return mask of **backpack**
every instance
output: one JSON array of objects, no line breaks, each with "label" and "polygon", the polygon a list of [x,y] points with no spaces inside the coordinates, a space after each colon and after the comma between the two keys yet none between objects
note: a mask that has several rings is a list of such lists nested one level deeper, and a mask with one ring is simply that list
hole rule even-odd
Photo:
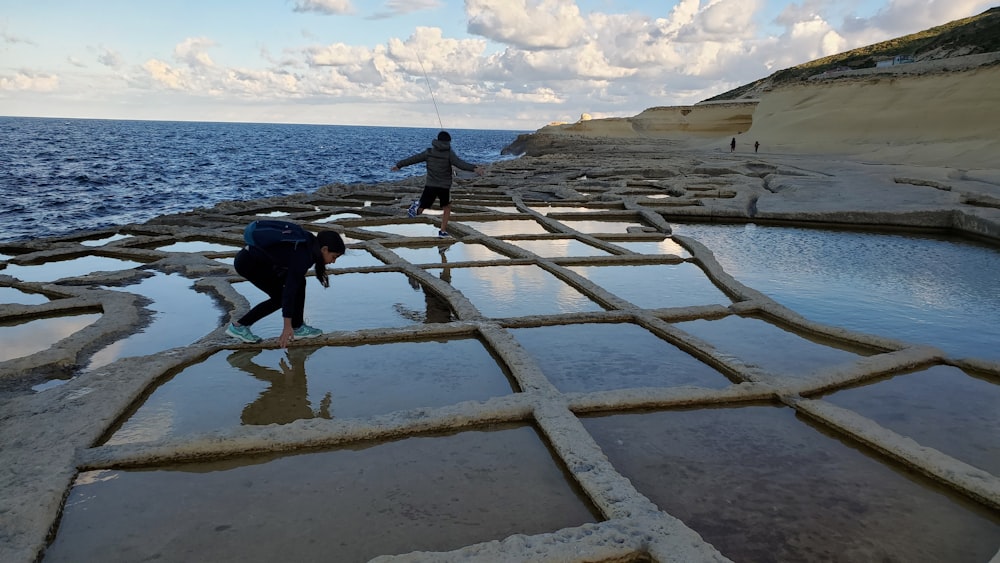
[{"label": "backpack", "polygon": [[307,242],[309,238],[307,231],[302,227],[294,223],[276,220],[255,220],[244,229],[244,240],[248,246],[262,248],[268,247],[280,243],[292,243],[296,248],[298,244]]}]

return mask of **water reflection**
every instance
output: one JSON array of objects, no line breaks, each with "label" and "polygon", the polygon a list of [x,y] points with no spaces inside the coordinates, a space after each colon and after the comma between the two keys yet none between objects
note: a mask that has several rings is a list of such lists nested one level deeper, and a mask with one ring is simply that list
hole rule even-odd
[{"label": "water reflection", "polygon": [[328,419],[332,418],[330,411],[332,393],[328,390],[319,402],[318,408],[314,410],[308,397],[307,380],[305,368],[306,359],[317,349],[295,347],[287,349],[285,357],[280,358],[278,369],[263,366],[253,361],[262,350],[241,350],[233,352],[226,358],[229,365],[242,371],[267,384],[267,388],[257,398],[242,410],[241,420],[244,425],[256,425],[283,424],[302,419],[321,418]]},{"label": "water reflection", "polygon": [[0,340],[3,344],[0,348],[0,361],[23,357],[45,350],[57,342],[79,331],[98,320],[101,314],[84,314],[32,320],[25,322],[19,321],[15,324],[8,324],[0,322]]},{"label": "water reflection", "polygon": [[979,506],[867,456],[864,451],[826,435],[797,418],[793,409],[764,406],[680,410],[586,418],[582,421],[615,467],[660,508],[684,521],[731,560],[741,562],[853,561],[958,562],[987,561],[996,553],[1000,519]]},{"label": "water reflection", "polygon": [[516,220],[502,220],[478,222],[474,221],[462,221],[463,225],[474,229],[488,236],[498,237],[521,234],[544,234],[549,232],[541,224],[536,221],[528,219],[518,219]]},{"label": "water reflection", "polygon": [[39,264],[28,265],[8,264],[6,268],[0,272],[28,282],[47,282],[69,277],[84,276],[94,272],[123,270],[140,266],[141,262],[92,255],[66,260],[46,262]]},{"label": "water reflection", "polygon": [[35,305],[46,303],[50,300],[44,294],[27,292],[11,287],[0,287],[0,304],[12,304]]},{"label": "water reflection", "polygon": [[679,307],[718,304],[730,305],[731,299],[715,286],[699,267],[690,263],[674,264],[577,267],[568,268],[621,298],[643,308],[658,308]]},{"label": "water reflection", "polygon": [[104,289],[125,291],[148,297],[152,302],[146,307],[153,311],[153,319],[147,327],[107,346],[93,355],[86,369],[93,370],[106,365],[120,358],[151,354],[177,347],[189,345],[217,328],[221,321],[222,312],[211,297],[193,289],[193,281],[178,274],[165,274],[158,272],[154,276],[144,279],[140,283],[122,287],[105,287]]},{"label": "water reflection", "polygon": [[722,267],[741,282],[764,293],[813,321],[912,342],[934,345],[955,356],[1000,360],[1000,322],[1000,252],[995,248],[960,239],[940,237],[920,237],[891,234],[746,225],[696,225],[676,224],[674,232],[697,239],[711,249]]},{"label": "water reflection", "polygon": [[575,289],[539,267],[530,265],[515,265],[465,268],[455,268],[452,273],[451,285],[463,293],[483,314],[494,318],[533,315],[555,314],[573,312],[598,311],[602,308]]},{"label": "water reflection", "polygon": [[193,253],[202,252],[235,252],[239,250],[240,246],[229,245],[203,241],[181,241],[172,244],[156,248],[156,250],[167,252]]},{"label": "water reflection", "polygon": [[563,239],[521,240],[509,240],[508,242],[544,258],[569,257],[598,256],[608,256],[608,252],[572,238]]}]

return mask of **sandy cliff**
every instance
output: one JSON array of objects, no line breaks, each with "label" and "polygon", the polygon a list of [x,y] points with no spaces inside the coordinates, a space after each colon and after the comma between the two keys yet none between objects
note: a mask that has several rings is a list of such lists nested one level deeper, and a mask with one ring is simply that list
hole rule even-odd
[{"label": "sandy cliff", "polygon": [[994,64],[969,70],[909,75],[884,74],[806,82],[777,88],[763,94],[758,101],[700,104],[692,106],[650,108],[631,118],[583,120],[575,124],[549,125],[509,146],[510,152],[536,155],[551,152],[575,138],[640,138],[669,141],[677,147],[724,149],[733,135],[738,139],[737,152],[750,152],[755,141],[761,142],[763,152],[828,155],[899,164],[939,166],[964,169],[993,169],[1000,150],[1000,65]]}]

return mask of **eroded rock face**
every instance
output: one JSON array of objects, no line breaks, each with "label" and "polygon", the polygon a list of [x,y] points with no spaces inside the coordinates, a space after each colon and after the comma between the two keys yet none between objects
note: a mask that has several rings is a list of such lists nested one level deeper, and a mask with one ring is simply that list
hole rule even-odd
[{"label": "eroded rock face", "polygon": [[[521,140],[529,157],[494,165],[486,177],[454,186],[450,244],[479,245],[493,253],[478,262],[418,264],[405,260],[393,249],[439,245],[436,214],[407,220],[404,208],[419,190],[419,179],[389,185],[332,185],[311,193],[259,202],[232,202],[117,229],[127,237],[92,247],[84,243],[116,234],[111,231],[1,245],[0,286],[47,296],[47,304],[0,304],[0,317],[8,323],[85,311],[100,312],[100,320],[41,351],[1,362],[0,489],[0,560],[32,562],[45,547],[47,534],[59,517],[65,493],[80,470],[113,470],[240,457],[252,452],[288,453],[390,441],[435,432],[459,432],[488,425],[527,422],[540,430],[557,461],[599,516],[598,522],[467,545],[445,553],[412,553],[401,561],[587,560],[647,560],[720,561],[726,558],[692,523],[655,504],[608,458],[579,419],[588,412],[638,413],[648,409],[700,409],[772,401],[835,430],[843,440],[875,448],[884,457],[940,482],[970,502],[990,510],[1000,510],[1000,481],[996,475],[922,446],[848,410],[815,398],[816,393],[943,361],[1000,377],[1000,368],[993,362],[947,358],[939,350],[812,323],[733,278],[697,240],[672,235],[672,221],[719,221],[938,229],[1000,243],[999,187],[980,179],[949,178],[947,190],[940,189],[941,169],[872,165],[821,158],[695,150],[648,138],[606,138],[583,141],[563,135],[533,135]],[[119,445],[99,445],[113,424],[164,377],[226,350],[271,350],[273,339],[251,346],[227,339],[221,328],[192,336],[192,344],[140,357],[124,357],[90,372],[80,369],[98,348],[149,325],[148,300],[110,287],[126,286],[155,272],[185,275],[214,299],[223,317],[236,316],[251,305],[233,286],[241,281],[230,265],[247,221],[278,209],[314,231],[331,228],[344,234],[351,250],[377,258],[369,265],[337,269],[336,275],[400,273],[450,309],[443,322],[420,323],[420,312],[406,311],[410,325],[335,331],[291,346],[338,347],[465,337],[480,339],[512,379],[514,393],[496,398],[345,419],[317,417],[281,425],[243,426]],[[631,387],[588,392],[561,392],[511,332],[519,328],[593,323],[633,323],[725,375],[720,387]],[[805,336],[832,339],[868,354],[863,358],[800,378],[781,377],[724,353],[678,328],[678,322],[745,316],[762,316]],[[500,318],[484,315],[460,280],[443,280],[444,269],[480,268],[486,278],[502,269],[504,283],[517,283],[516,266],[542,271],[594,307]],[[591,266],[682,267],[701,272],[722,298],[694,305],[641,308],[580,273]],[[85,271],[44,281],[27,281],[8,275],[11,269],[84,256],[99,256],[138,263],[118,271]],[[517,245],[518,240],[578,242],[595,249],[593,256],[542,256]],[[185,240],[228,246],[233,250],[173,252],[158,249]],[[668,241],[678,252],[638,253],[626,249],[627,244]],[[611,233],[575,230],[579,222],[604,221],[615,226]],[[30,388],[43,380],[72,377],[39,393]],[[339,212],[360,216],[324,223],[317,222]],[[487,234],[467,224],[488,224],[497,234]],[[685,287],[668,287],[665,292],[684,293]],[[525,236],[527,223],[541,228]]]}]

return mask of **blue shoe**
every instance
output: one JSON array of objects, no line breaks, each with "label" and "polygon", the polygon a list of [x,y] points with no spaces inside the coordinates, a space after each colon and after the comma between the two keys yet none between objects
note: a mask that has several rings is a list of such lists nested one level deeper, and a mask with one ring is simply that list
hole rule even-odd
[{"label": "blue shoe", "polygon": [[407,211],[408,217],[412,218],[416,217],[419,209],[419,200],[414,200],[409,207]]},{"label": "blue shoe", "polygon": [[295,338],[310,338],[319,336],[323,334],[322,330],[304,324],[297,328],[293,330],[293,334]]},{"label": "blue shoe", "polygon": [[245,326],[237,326],[231,323],[230,323],[225,332],[230,336],[240,340],[245,343],[258,343],[262,341],[261,338],[253,334],[249,327]]},{"label": "blue shoe", "polygon": [[444,231],[439,231],[438,233],[438,237],[441,238],[450,238],[451,236],[448,232]]}]

